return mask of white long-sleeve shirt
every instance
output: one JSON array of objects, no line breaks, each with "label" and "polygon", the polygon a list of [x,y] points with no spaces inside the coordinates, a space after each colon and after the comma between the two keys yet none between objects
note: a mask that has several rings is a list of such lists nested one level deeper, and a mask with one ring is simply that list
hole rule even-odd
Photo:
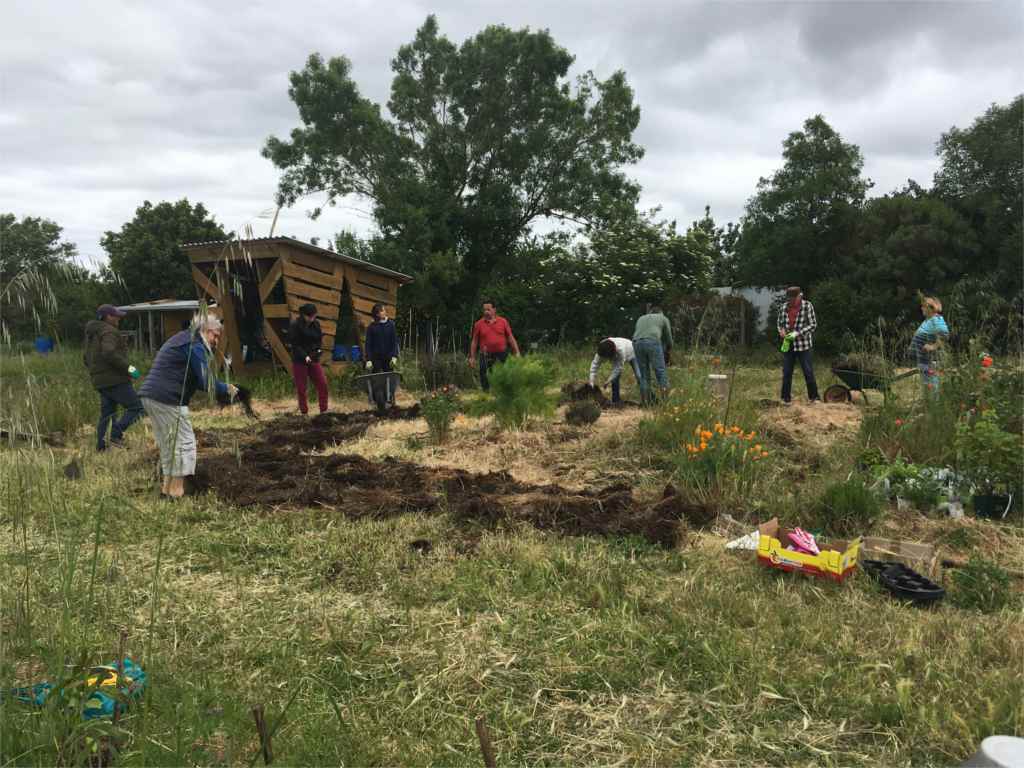
[{"label": "white long-sleeve shirt", "polygon": [[[613,361],[613,368],[609,380],[615,379],[620,376],[624,365],[634,360],[635,354],[632,341],[628,339],[613,337],[609,339],[615,344],[616,352]],[[602,361],[606,359],[596,354],[591,365],[589,377],[589,382],[592,386],[595,384],[597,372]]]}]

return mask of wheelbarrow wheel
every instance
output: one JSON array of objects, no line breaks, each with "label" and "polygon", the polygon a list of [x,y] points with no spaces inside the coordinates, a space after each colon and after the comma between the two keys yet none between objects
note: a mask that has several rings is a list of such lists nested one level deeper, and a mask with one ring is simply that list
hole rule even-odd
[{"label": "wheelbarrow wheel", "polygon": [[824,401],[828,403],[845,403],[852,402],[852,395],[849,388],[841,384],[835,384],[828,387],[825,391],[823,397]]}]

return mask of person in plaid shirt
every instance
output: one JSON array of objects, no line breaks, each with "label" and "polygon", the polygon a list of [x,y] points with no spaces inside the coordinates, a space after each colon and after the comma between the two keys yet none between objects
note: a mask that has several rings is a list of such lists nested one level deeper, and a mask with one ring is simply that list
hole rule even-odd
[{"label": "person in plaid shirt", "polygon": [[798,359],[804,376],[810,403],[819,402],[819,395],[814,374],[812,357],[813,333],[817,325],[816,315],[812,303],[804,298],[799,287],[793,286],[787,289],[787,300],[780,308],[777,320],[777,326],[780,338],[790,337],[791,341],[788,351],[783,353],[783,377],[781,397],[784,404],[789,404],[791,400],[792,379],[795,364]]}]

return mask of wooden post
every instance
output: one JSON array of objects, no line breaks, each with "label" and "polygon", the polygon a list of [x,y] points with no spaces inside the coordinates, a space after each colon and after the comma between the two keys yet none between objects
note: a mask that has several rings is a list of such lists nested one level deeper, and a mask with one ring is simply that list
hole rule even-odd
[{"label": "wooden post", "polygon": [[155,353],[154,344],[154,332],[153,313],[151,310],[147,312],[147,321],[149,337],[148,341],[149,347],[149,351],[151,356]]},{"label": "wooden post", "polygon": [[484,762],[486,768],[496,768],[496,761],[493,748],[486,725],[482,717],[477,717],[475,723],[475,728],[480,744]]},{"label": "wooden post", "polygon": [[260,741],[263,759],[265,765],[270,765],[273,759],[271,739],[264,717],[264,709],[262,704],[253,706],[252,711],[254,718]]}]

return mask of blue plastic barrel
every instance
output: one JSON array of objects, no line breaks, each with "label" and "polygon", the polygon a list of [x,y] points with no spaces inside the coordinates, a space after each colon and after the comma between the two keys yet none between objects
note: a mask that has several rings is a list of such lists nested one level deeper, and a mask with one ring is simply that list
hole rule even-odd
[{"label": "blue plastic barrel", "polygon": [[337,344],[333,347],[332,354],[332,361],[342,361],[346,360],[347,354],[347,347],[341,344]]},{"label": "blue plastic barrel", "polygon": [[37,336],[34,343],[36,352],[40,354],[47,354],[53,351],[54,347],[54,342],[52,338],[45,336]]},{"label": "blue plastic barrel", "polygon": [[361,349],[357,346],[352,346],[350,349],[350,355],[349,359],[353,362],[358,362],[361,358]]}]

